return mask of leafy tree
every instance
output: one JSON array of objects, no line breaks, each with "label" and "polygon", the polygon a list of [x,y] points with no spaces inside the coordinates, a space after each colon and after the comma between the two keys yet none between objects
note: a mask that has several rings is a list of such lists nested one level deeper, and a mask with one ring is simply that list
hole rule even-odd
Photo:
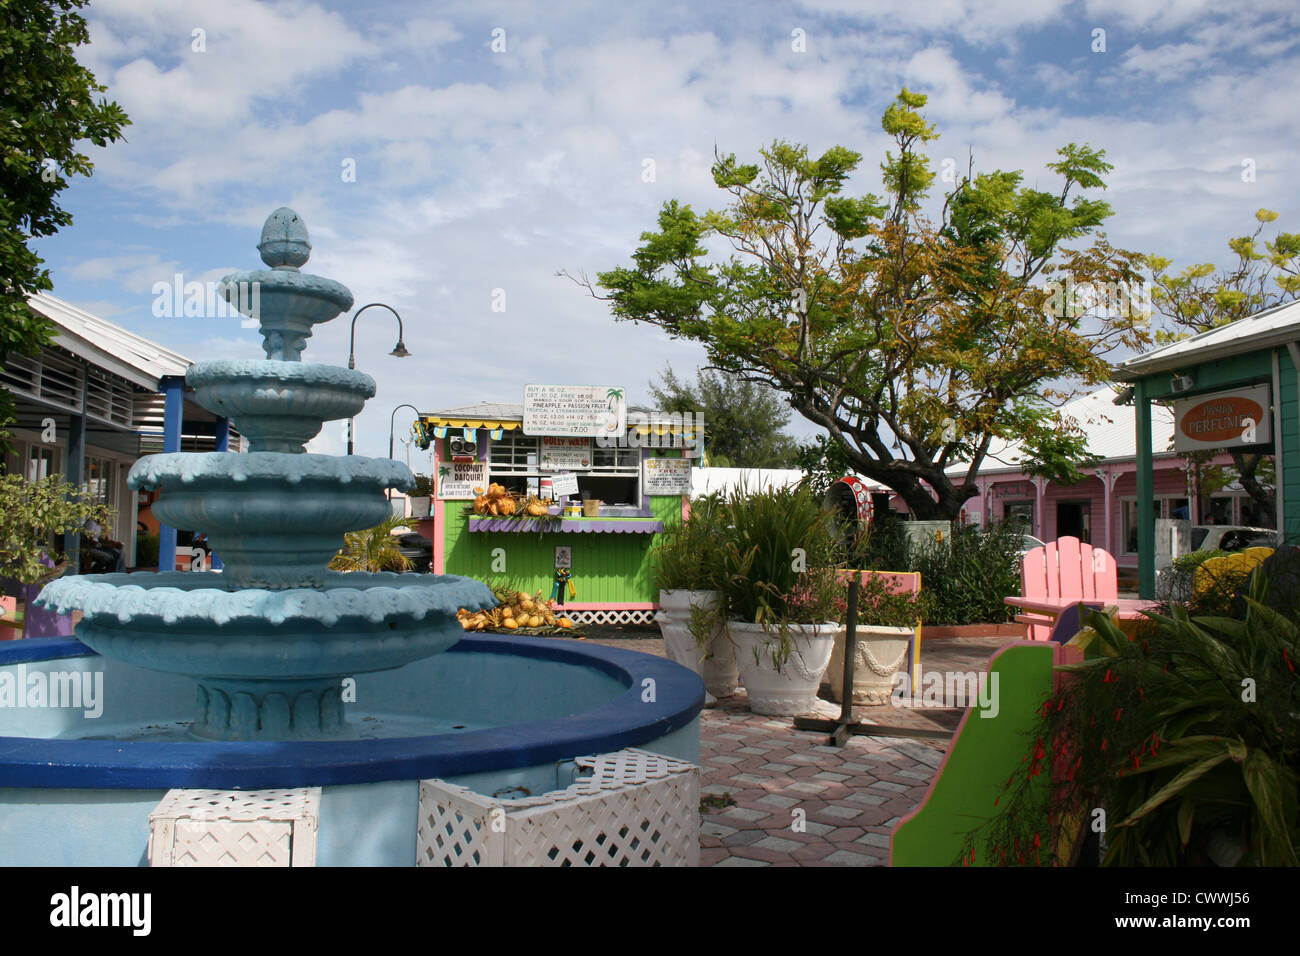
[{"label": "leafy tree", "polygon": [[844,445],[824,435],[817,435],[812,442],[797,446],[794,465],[804,472],[803,482],[816,497],[823,498],[832,484],[853,471]]},{"label": "leafy tree", "polygon": [[50,567],[41,561],[45,557],[57,564],[67,558],[54,547],[55,537],[80,531],[87,521],[94,520],[106,527],[110,522],[111,510],[83,491],[79,491],[57,474],[29,482],[21,475],[0,473],[0,578],[12,578],[24,584],[35,583],[50,572]]},{"label": "leafy tree", "polygon": [[1264,226],[1278,219],[1278,212],[1260,208],[1255,214],[1257,225],[1253,234],[1229,239],[1228,246],[1237,258],[1235,264],[1220,270],[1212,263],[1189,265],[1175,276],[1168,273],[1172,260],[1157,256],[1145,257],[1153,275],[1152,299],[1158,311],[1169,321],[1171,328],[1156,331],[1156,341],[1169,342],[1226,324],[1295,299],[1300,293],[1300,234],[1278,233],[1273,240],[1264,239],[1262,252],[1258,246]]},{"label": "leafy tree", "polygon": [[776,393],[760,384],[733,375],[704,369],[698,370],[695,386],[679,380],[671,368],[666,367],[658,383],[650,382],[650,394],[660,410],[679,413],[703,412],[705,427],[705,447],[711,464],[723,467],[766,468],[789,468],[794,462],[794,440],[783,431],[791,417],[787,404]]},{"label": "leafy tree", "polygon": [[[5,0],[0,5],[0,157],[0,368],[12,354],[34,355],[52,338],[53,326],[26,306],[32,293],[53,289],[42,259],[28,247],[29,240],[53,234],[73,219],[56,201],[71,175],[90,175],[94,166],[78,147],[85,139],[100,147],[118,139],[129,120],[118,105],[92,95],[106,90],[74,57],[75,48],[88,42],[87,26],[77,11],[87,0]],[[8,392],[0,389],[0,425],[13,419],[14,404]]]},{"label": "leafy tree", "polygon": [[[1261,208],[1254,214],[1257,224],[1253,234],[1229,239],[1228,246],[1236,256],[1235,264],[1220,270],[1212,263],[1189,265],[1175,276],[1168,273],[1172,260],[1157,256],[1146,257],[1153,276],[1152,299],[1156,309],[1168,320],[1170,327],[1156,331],[1157,341],[1170,342],[1233,322],[1300,297],[1300,234],[1279,233],[1272,240],[1264,239],[1262,252],[1259,246],[1264,227],[1278,218],[1277,212]],[[1275,515],[1274,468],[1270,456],[1232,449],[1232,469],[1197,461],[1204,495],[1237,480],[1261,510]]]},{"label": "leafy tree", "polygon": [[[728,208],[700,215],[673,200],[662,206],[656,231],[644,233],[630,265],[575,280],[611,304],[615,319],[653,323],[673,337],[702,342],[713,366],[784,392],[792,408],[842,444],[853,470],[896,491],[919,519],[953,519],[976,490],[975,479],[994,439],[1021,441],[1035,472],[1069,480],[1085,458],[1086,436],[1057,411],[1080,387],[1108,380],[1110,351],[1146,344],[1145,316],[1122,310],[1080,309],[1075,295],[1053,291],[1046,281],[1058,271],[1080,288],[1137,285],[1140,255],[1112,248],[1099,235],[1088,248],[1066,249],[1064,243],[1089,237],[1112,211],[1107,204],[1075,193],[1104,188],[1105,153],[1072,143],[1058,150],[1059,160],[1047,166],[1063,180],[1055,193],[1024,186],[1022,172],[966,173],[946,196],[937,223],[920,211],[935,175],[919,148],[938,136],[919,111],[927,97],[903,89],[881,122],[896,144],[881,165],[886,197],[843,194],[862,155],[837,145],[814,159],[805,147],[777,140],[752,165],[718,154],[713,179],[731,198]],[[704,242],[713,236],[729,241],[734,254],[723,261],[710,261]],[[963,474],[951,479],[945,469],[964,461]]]}]

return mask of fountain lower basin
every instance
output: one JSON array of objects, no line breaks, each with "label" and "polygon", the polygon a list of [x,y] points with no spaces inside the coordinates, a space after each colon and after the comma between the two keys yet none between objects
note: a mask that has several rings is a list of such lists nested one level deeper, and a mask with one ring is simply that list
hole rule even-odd
[{"label": "fountain lower basin", "polygon": [[[414,865],[419,779],[442,778],[488,794],[540,793],[569,784],[573,757],[635,746],[694,762],[699,760],[698,712],[703,703],[703,685],[694,673],[662,658],[600,646],[535,637],[468,636],[444,653],[392,670],[355,676],[355,700],[344,704],[354,738],[304,742],[206,742],[185,739],[193,705],[193,681],[98,656],[73,639],[41,639],[0,645],[0,865],[134,866],[147,863],[148,814],[169,789],[322,788],[318,865]],[[98,716],[88,716],[86,706],[50,706],[59,673],[84,675],[62,686],[102,687]],[[18,705],[3,689],[45,674],[45,706]]]}]

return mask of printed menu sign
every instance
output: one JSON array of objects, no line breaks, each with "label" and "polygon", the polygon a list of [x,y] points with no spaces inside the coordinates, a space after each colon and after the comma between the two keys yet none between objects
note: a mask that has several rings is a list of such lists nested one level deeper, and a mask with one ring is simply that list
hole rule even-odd
[{"label": "printed menu sign", "polygon": [[570,495],[575,496],[579,494],[578,477],[574,474],[564,474],[560,475],[555,475],[552,480],[552,494],[558,498]]},{"label": "printed menu sign", "polygon": [[592,441],[587,438],[548,437],[541,437],[540,465],[543,470],[585,470],[590,468],[592,463]]},{"label": "printed menu sign", "polygon": [[624,388],[596,386],[564,385],[531,385],[525,385],[523,421],[523,433],[530,436],[591,437],[622,435],[626,430],[626,402]]},{"label": "printed menu sign", "polygon": [[474,487],[486,489],[488,482],[488,463],[481,461],[472,462],[440,462],[438,468],[438,499],[443,500],[470,499],[476,498]]},{"label": "printed menu sign", "polygon": [[692,485],[691,460],[687,459],[674,459],[648,458],[643,461],[644,469],[643,494],[648,495],[663,495],[670,496],[690,494]]}]

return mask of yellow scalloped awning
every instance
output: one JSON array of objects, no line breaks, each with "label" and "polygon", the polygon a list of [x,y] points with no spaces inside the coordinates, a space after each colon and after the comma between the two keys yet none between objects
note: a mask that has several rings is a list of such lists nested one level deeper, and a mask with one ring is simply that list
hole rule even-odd
[{"label": "yellow scalloped awning", "polygon": [[478,419],[444,418],[439,417],[430,417],[423,419],[426,427],[472,428],[477,429],[481,428],[494,429],[513,430],[521,428],[522,423],[518,421],[509,421]]},{"label": "yellow scalloped awning", "polygon": [[629,427],[629,431],[634,431],[638,434],[644,435],[652,432],[657,435],[676,434],[684,434],[691,437],[696,430],[696,426],[686,427],[680,424],[664,423],[662,424],[638,425]]}]

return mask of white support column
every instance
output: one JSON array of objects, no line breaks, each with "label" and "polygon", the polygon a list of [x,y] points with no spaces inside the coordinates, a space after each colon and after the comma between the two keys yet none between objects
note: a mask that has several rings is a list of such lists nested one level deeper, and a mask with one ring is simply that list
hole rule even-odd
[{"label": "white support column", "polygon": [[1034,534],[1042,540],[1046,541],[1045,528],[1045,518],[1043,513],[1045,489],[1047,484],[1047,479],[1042,477],[1035,477],[1032,479],[1035,489],[1035,529]]}]

